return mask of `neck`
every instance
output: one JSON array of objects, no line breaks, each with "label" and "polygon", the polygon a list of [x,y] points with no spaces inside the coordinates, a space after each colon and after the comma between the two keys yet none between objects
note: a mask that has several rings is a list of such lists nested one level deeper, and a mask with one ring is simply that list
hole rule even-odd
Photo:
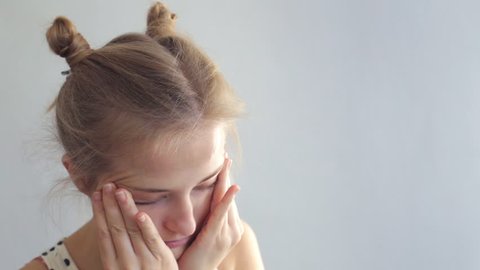
[{"label": "neck", "polygon": [[67,238],[64,242],[72,258],[79,269],[99,270],[103,269],[99,253],[97,241],[97,234],[95,226],[92,219]]}]

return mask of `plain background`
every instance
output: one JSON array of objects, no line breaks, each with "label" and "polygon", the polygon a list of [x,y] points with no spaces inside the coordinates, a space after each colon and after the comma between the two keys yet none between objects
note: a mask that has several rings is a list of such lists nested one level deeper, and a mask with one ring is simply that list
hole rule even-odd
[{"label": "plain background", "polygon": [[[167,1],[167,5],[179,15],[178,30],[189,35],[214,59],[248,105],[248,114],[239,124],[244,153],[242,166],[237,168],[235,179],[243,187],[238,197],[241,215],[255,229],[267,269],[383,270],[388,269],[421,270],[480,269],[480,105],[480,22],[478,1],[379,0],[217,1]],[[147,10],[152,1],[95,1],[91,0],[75,1],[2,1],[0,5],[0,142],[0,195],[0,259],[3,269],[16,269],[64,236],[74,231],[89,215],[88,203],[74,192],[56,192],[54,197],[46,195],[56,179],[66,176],[59,161],[60,153],[50,139],[49,116],[44,112],[65,79],[59,72],[68,68],[64,60],[50,52],[43,34],[57,15],[67,15],[95,49],[119,34],[144,31]]]}]

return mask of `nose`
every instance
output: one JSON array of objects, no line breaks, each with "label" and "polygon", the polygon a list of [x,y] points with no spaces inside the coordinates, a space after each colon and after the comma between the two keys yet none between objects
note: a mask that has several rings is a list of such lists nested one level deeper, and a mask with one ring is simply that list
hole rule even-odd
[{"label": "nose", "polygon": [[191,235],[195,232],[196,228],[196,223],[194,215],[193,207],[190,197],[184,198],[178,198],[172,206],[169,212],[169,216],[165,222],[165,226],[173,233],[178,234],[183,236],[187,236]]}]

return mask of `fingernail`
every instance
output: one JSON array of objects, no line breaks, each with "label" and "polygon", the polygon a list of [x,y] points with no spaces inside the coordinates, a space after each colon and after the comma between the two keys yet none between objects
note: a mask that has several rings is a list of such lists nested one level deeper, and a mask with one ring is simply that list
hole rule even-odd
[{"label": "fingernail", "polygon": [[93,200],[98,201],[102,200],[101,199],[101,195],[100,192],[96,191],[93,193]]},{"label": "fingernail", "polygon": [[104,184],[104,189],[106,192],[110,192],[112,191],[114,187],[113,184],[109,183],[105,185]]},{"label": "fingernail", "polygon": [[141,222],[145,222],[146,218],[144,213],[142,213],[138,216],[138,220]]},{"label": "fingernail", "polygon": [[227,158],[229,157],[228,152],[225,152],[225,159],[229,159]]},{"label": "fingernail", "polygon": [[230,159],[229,162],[228,168],[230,169],[232,165],[233,161],[234,160]]},{"label": "fingernail", "polygon": [[124,201],[126,200],[126,195],[124,191],[122,190],[117,190],[119,191],[115,192],[115,195],[118,200],[123,202]]}]

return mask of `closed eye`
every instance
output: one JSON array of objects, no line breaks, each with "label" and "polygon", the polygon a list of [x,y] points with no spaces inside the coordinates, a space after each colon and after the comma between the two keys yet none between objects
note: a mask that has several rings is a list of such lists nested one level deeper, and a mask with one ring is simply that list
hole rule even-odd
[{"label": "closed eye", "polygon": [[167,194],[163,195],[160,195],[162,196],[156,198],[152,200],[143,200],[137,199],[139,200],[134,200],[134,203],[137,205],[149,205],[161,202],[166,200],[170,196]]},{"label": "closed eye", "polygon": [[215,185],[217,181],[215,181],[212,183],[207,185],[203,185],[195,187],[195,190],[205,190],[212,189]]},{"label": "closed eye", "polygon": [[135,201],[135,205],[139,206],[140,205],[150,205],[156,203],[154,202],[141,202]]}]

